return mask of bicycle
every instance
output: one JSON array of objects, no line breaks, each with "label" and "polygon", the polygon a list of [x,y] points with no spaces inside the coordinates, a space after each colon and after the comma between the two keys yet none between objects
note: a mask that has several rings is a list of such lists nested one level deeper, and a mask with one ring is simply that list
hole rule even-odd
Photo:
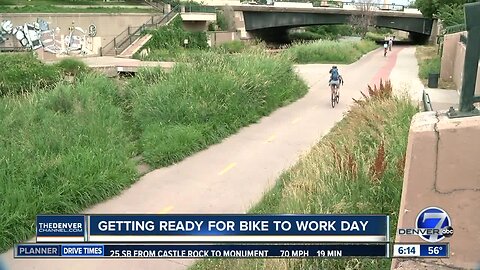
[{"label": "bicycle", "polygon": [[331,90],[331,104],[333,109],[337,103],[338,105],[339,101],[339,95],[338,91],[339,87],[339,84],[330,84]]}]

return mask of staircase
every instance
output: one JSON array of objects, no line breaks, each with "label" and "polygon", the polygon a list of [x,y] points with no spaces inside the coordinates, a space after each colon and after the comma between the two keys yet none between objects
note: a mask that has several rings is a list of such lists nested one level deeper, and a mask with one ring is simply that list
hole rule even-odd
[{"label": "staircase", "polygon": [[163,15],[152,16],[151,19],[144,23],[140,26],[134,27],[129,27],[118,35],[110,42],[104,46],[100,48],[100,56],[109,56],[130,57],[140,49],[152,36],[148,34],[143,36],[143,31],[150,29],[157,28],[161,26],[166,25],[172,21],[180,12],[180,6],[176,6],[167,14],[163,16]]}]

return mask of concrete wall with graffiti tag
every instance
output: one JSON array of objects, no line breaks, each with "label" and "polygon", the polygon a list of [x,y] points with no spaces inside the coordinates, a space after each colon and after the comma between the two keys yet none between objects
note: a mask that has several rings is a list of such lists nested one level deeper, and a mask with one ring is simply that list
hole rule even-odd
[{"label": "concrete wall with graffiti tag", "polygon": [[[0,24],[3,24],[3,34],[0,28],[0,47],[21,46],[28,46],[35,49],[40,46],[47,47],[49,52],[61,54],[60,51],[65,51],[65,44],[73,50],[77,50],[83,46],[83,54],[98,54],[98,48],[113,40],[113,38],[124,31],[129,27],[137,27],[147,22],[163,16],[163,14],[130,13],[126,14],[88,13],[59,13],[55,14],[49,13],[37,13],[33,14],[15,13],[0,13]],[[36,45],[36,39],[41,40],[40,45]],[[47,40],[49,45],[45,45],[44,40]],[[57,40],[52,43],[52,39]],[[44,35],[48,37],[41,37]]]}]

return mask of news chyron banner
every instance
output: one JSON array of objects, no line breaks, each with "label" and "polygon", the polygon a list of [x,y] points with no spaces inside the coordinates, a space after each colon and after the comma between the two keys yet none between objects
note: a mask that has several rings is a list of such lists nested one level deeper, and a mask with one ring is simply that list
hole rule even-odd
[{"label": "news chyron banner", "polygon": [[37,228],[36,243],[16,245],[15,258],[38,257],[151,257],[174,258],[223,257],[332,257],[356,256],[389,257],[389,217],[385,215],[216,215],[199,215],[195,214],[181,215],[168,214],[167,215],[42,215],[37,217]]},{"label": "news chyron banner", "polygon": [[37,242],[164,242],[190,243],[201,242],[241,242],[245,243],[254,242],[388,242],[389,229],[387,216],[375,215],[365,216],[343,215],[120,215],[91,215],[87,216],[37,216]]}]

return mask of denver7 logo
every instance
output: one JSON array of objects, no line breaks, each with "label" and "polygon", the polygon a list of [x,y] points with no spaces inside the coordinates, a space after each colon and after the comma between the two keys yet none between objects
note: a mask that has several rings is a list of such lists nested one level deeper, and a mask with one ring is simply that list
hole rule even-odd
[{"label": "denver7 logo", "polygon": [[437,242],[442,240],[446,237],[450,237],[453,233],[452,223],[450,218],[446,211],[440,208],[436,207],[429,207],[422,210],[417,217],[416,221],[416,225],[418,229],[430,229],[434,233],[423,234],[419,235],[422,239],[428,242]]}]

